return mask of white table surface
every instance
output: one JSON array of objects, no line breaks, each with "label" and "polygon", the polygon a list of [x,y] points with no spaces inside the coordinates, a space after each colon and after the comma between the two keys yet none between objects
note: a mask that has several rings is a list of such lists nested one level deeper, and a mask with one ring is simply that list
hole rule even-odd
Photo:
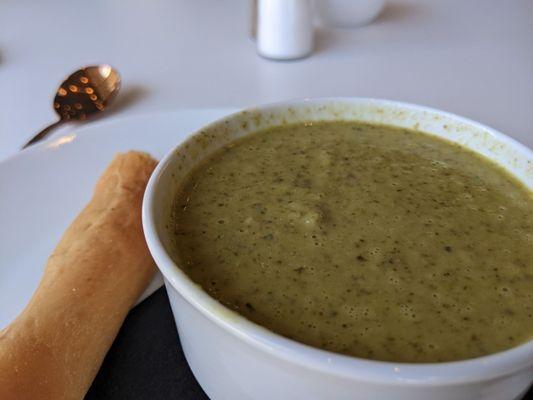
[{"label": "white table surface", "polygon": [[109,119],[181,108],[208,107],[242,107],[285,99],[315,96],[358,96],[394,99],[436,107],[472,118],[507,133],[529,146],[533,145],[533,0],[390,0],[383,15],[371,25],[355,30],[321,30],[317,32],[315,53],[309,58],[292,62],[272,62],[256,56],[254,43],[249,39],[249,2],[245,0],[46,0],[3,0],[0,5],[0,159],[14,153],[29,137],[55,118],[51,105],[53,95],[60,80],[78,66],[100,62],[111,64],[120,70],[123,78],[122,93]]}]

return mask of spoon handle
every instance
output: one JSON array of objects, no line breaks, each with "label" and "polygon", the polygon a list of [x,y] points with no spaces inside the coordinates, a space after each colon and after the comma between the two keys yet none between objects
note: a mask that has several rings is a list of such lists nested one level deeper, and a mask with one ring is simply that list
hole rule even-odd
[{"label": "spoon handle", "polygon": [[38,133],[24,145],[23,144],[22,149],[24,149],[33,144],[43,139],[55,128],[63,123],[64,121],[60,119],[42,130]]}]

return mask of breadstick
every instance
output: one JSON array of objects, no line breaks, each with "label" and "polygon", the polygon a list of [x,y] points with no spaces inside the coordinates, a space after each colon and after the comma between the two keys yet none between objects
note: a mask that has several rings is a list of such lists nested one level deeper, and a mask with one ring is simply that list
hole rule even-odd
[{"label": "breadstick", "polygon": [[126,315],[152,278],[155,268],[143,236],[141,221],[141,203],[147,181],[156,163],[148,154],[136,152],[117,155],[100,178],[89,203],[71,224],[48,260],[42,280],[26,308],[9,326],[0,332],[0,399],[8,400],[41,399],[83,399],[117,333]]}]

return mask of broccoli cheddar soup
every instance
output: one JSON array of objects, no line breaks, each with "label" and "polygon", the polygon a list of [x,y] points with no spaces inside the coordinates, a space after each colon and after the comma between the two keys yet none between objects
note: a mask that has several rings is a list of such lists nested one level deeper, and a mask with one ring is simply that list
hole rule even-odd
[{"label": "broccoli cheddar soup", "polygon": [[431,135],[390,126],[350,122],[314,122],[273,127],[237,140],[211,156],[188,176],[175,201],[171,223],[174,256],[179,266],[212,297],[254,322],[284,336],[323,349],[364,358],[402,362],[438,362],[465,359],[497,352],[523,343],[533,338],[533,193],[496,164],[460,146]]}]

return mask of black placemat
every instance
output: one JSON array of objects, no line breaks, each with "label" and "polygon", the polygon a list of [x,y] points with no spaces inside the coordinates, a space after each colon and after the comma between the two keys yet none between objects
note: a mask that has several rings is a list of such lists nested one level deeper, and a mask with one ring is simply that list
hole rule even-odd
[{"label": "black placemat", "polygon": [[201,400],[208,399],[195,379],[186,361],[178,340],[178,336],[165,289],[161,288],[140,304],[130,311],[101,368],[86,397],[89,400],[126,399],[130,400],[143,399],[156,400],[160,399]]},{"label": "black placemat", "polygon": [[[139,399],[164,400],[178,399],[183,400],[204,400],[208,398],[199,386],[186,362],[184,355],[177,339],[178,336],[165,289],[161,288],[131,311],[125,321],[86,397],[87,400],[135,400]],[[533,389],[530,390],[524,399],[533,399]]]}]

